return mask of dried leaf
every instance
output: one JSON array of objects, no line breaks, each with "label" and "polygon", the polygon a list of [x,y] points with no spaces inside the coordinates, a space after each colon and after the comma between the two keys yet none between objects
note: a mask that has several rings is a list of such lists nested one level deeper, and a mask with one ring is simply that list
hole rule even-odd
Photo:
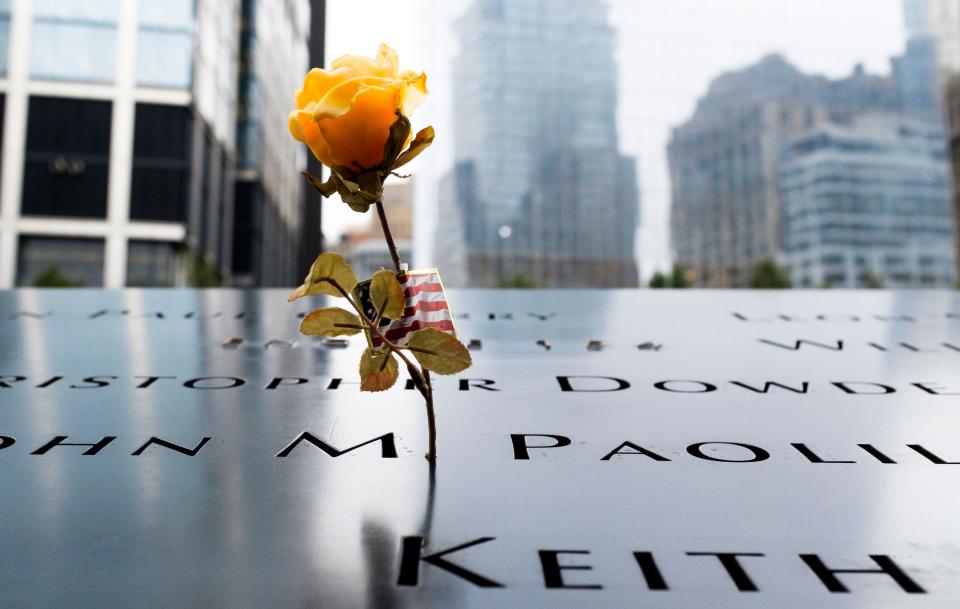
[{"label": "dried leaf", "polygon": [[407,346],[422,366],[427,369],[442,375],[455,374],[469,367],[472,363],[469,351],[457,338],[452,335],[433,328],[425,328],[412,333],[408,341]]},{"label": "dried leaf", "polygon": [[[357,212],[364,213],[368,211],[370,206],[378,200],[380,194],[375,194],[364,189],[372,187],[374,191],[378,192],[376,186],[370,183],[370,178],[364,174],[358,178],[363,184],[351,180],[341,175],[338,181],[338,191],[342,200],[352,209]],[[382,182],[379,187],[382,189]]]},{"label": "dried leaf", "polygon": [[394,163],[406,144],[411,128],[409,120],[398,109],[396,112],[397,120],[391,125],[388,137],[384,147],[384,154],[381,167],[391,167]]},{"label": "dried leaf", "polygon": [[338,191],[338,182],[336,174],[332,173],[330,177],[326,182],[322,182],[320,179],[306,171],[303,171],[302,174],[310,185],[318,191],[319,191],[322,196],[329,197]]},{"label": "dried leaf", "polygon": [[363,328],[361,321],[356,315],[340,308],[333,307],[315,309],[304,318],[300,326],[300,332],[305,335],[312,336],[323,336],[334,337],[344,335],[353,335],[359,333]]},{"label": "dried leaf", "polygon": [[396,276],[395,272],[380,268],[372,277],[370,285],[370,300],[384,318],[391,319],[400,319],[403,315],[406,303],[403,290]]},{"label": "dried leaf", "polygon": [[432,144],[435,136],[434,130],[432,126],[428,126],[417,133],[407,150],[400,154],[395,163],[392,165],[391,170],[395,170],[411,161]]},{"label": "dried leaf", "polygon": [[340,296],[344,295],[332,283],[336,283],[346,293],[351,292],[357,283],[357,279],[352,269],[345,261],[342,255],[331,252],[326,252],[317,257],[303,283],[297,290],[290,295],[287,301],[292,301],[303,296],[319,294],[324,294],[334,296]]},{"label": "dried leaf", "polygon": [[369,391],[374,392],[383,391],[393,386],[399,377],[399,367],[396,357],[389,351],[367,347],[360,360],[359,370],[361,381],[361,391]]}]

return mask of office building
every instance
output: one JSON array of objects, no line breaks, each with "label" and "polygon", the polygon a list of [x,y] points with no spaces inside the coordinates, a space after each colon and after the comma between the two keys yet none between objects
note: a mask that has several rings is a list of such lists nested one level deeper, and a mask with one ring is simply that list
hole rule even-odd
[{"label": "office building", "polygon": [[901,117],[924,122],[939,130],[939,99],[931,76],[935,73],[933,47],[920,39],[909,44],[904,54],[892,60],[892,76],[868,75],[859,65],[848,77],[836,80],[801,73],[780,56],[772,55],[747,68],[715,78],[690,119],[673,130],[668,148],[672,187],[671,232],[676,262],[690,269],[697,285],[719,287],[747,287],[752,267],[760,259],[777,257],[782,249],[784,236],[779,167],[783,146],[793,139],[829,124],[847,125],[863,114],[880,113],[891,121],[894,129]]},{"label": "office building", "polygon": [[907,39],[926,38],[933,40],[936,45],[937,63],[943,75],[948,76],[952,74],[960,73],[960,0],[903,0],[904,23]]},{"label": "office building", "polygon": [[[0,288],[41,283],[112,287],[229,283],[233,269],[239,61],[242,8],[240,0],[88,0],[81,2],[14,0],[0,3],[0,108],[2,112],[2,172],[0,176]],[[289,21],[309,19],[309,7],[304,2],[258,3],[284,12]],[[297,159],[261,158],[264,173],[279,171],[279,164],[290,163],[283,171],[297,174]],[[301,77],[307,69],[304,49],[300,66],[288,66]],[[281,31],[290,47],[306,43]],[[293,89],[294,78],[285,75],[285,92]],[[285,114],[290,94],[279,91]],[[300,57],[292,51],[277,56],[285,60]],[[272,100],[270,113],[281,103]],[[289,222],[289,213],[277,215]],[[267,150],[268,158],[280,149]]]},{"label": "office building", "polygon": [[957,276],[960,277],[960,76],[955,76],[947,84],[946,104],[947,112],[947,143],[951,172],[951,203],[954,235],[955,259],[957,267]]},{"label": "office building", "polygon": [[240,63],[238,86],[237,161],[232,271],[234,284],[253,286],[285,286],[299,283],[309,267],[303,264],[312,252],[314,256],[320,251],[319,216],[303,217],[308,204],[304,196],[306,186],[300,172],[306,163],[307,152],[304,146],[291,145],[289,133],[277,128],[277,117],[286,116],[291,106],[291,91],[300,88],[311,63],[308,42],[311,32],[311,7],[307,1],[281,2],[274,0],[241,0]]},{"label": "office building", "polygon": [[528,0],[474,0],[457,24],[462,49],[454,61],[454,168],[441,185],[442,193],[454,195],[455,211],[440,210],[437,225],[437,259],[462,262],[462,273],[454,269],[447,282],[462,278],[469,285],[495,285],[520,279],[542,286],[634,286],[638,282],[633,240],[638,218],[638,190],[632,160],[619,154],[616,127],[617,86],[613,30],[608,21],[606,5],[598,0]]},{"label": "office building", "polygon": [[799,287],[868,287],[882,283],[886,288],[949,287],[955,280],[952,229],[949,222],[949,185],[942,130],[934,123],[881,114],[863,114],[847,125],[823,124],[786,143],[779,167],[784,230],[783,260],[790,269],[792,283]]}]

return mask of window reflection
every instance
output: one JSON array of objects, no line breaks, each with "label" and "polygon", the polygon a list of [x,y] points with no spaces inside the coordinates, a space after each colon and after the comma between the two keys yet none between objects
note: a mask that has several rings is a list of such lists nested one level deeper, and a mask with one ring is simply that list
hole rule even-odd
[{"label": "window reflection", "polygon": [[177,265],[177,247],[175,243],[131,240],[128,245],[127,270],[127,287],[173,287],[176,281]]},{"label": "window reflection", "polygon": [[163,2],[152,0],[140,0],[139,7],[138,57],[137,81],[138,85],[172,88],[189,88],[192,78],[193,28],[193,0],[170,0]]},{"label": "window reflection", "polygon": [[34,8],[34,19],[31,49],[31,77],[43,79],[100,82],[113,82],[115,73],[117,0],[36,0]]},{"label": "window reflection", "polygon": [[19,249],[17,279],[17,286],[60,287],[98,287],[103,285],[104,253],[104,242],[100,239],[70,238],[35,236],[22,236],[19,241]]},{"label": "window reflection", "polygon": [[0,0],[0,75],[6,75],[7,71],[9,50],[10,24],[11,15],[10,10],[11,0]]}]

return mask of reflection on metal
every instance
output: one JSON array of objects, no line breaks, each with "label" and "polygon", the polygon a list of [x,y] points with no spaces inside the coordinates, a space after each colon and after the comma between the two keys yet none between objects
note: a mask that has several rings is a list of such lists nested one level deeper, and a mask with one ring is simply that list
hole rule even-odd
[{"label": "reflection on metal", "polygon": [[270,339],[272,340],[267,341],[264,347],[266,350],[273,346],[277,346],[287,348],[292,348],[296,345],[296,341],[291,341],[275,339]]},{"label": "reflection on metal", "polygon": [[[400,382],[383,397],[358,392],[356,364],[363,338],[295,342],[267,350],[268,338],[294,335],[302,309],[286,303],[285,291],[0,291],[0,476],[4,499],[0,522],[3,607],[112,607],[529,608],[744,607],[788,609],[949,608],[960,600],[960,530],[954,523],[960,477],[960,293],[812,292],[566,292],[549,298],[550,316],[528,315],[543,306],[543,292],[466,290],[456,293],[459,332],[483,342],[468,376],[437,378],[439,458],[434,471],[422,457],[424,410],[416,392]],[[587,354],[583,346],[594,341],[608,347]],[[319,297],[301,308],[329,305]]]},{"label": "reflection on metal", "polygon": [[238,337],[235,337],[228,339],[223,342],[223,347],[227,349],[235,349],[239,347],[243,343],[243,339]]},{"label": "reflection on metal", "polygon": [[604,344],[602,340],[589,340],[586,345],[587,351],[602,351],[604,347]]}]

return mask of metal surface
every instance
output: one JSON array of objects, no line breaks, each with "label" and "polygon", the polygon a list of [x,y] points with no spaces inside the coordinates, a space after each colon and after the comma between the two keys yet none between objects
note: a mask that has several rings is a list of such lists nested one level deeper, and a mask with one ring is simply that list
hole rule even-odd
[{"label": "metal surface", "polygon": [[[946,608],[960,605],[960,466],[937,461],[960,461],[960,294],[867,292],[529,291],[450,291],[460,336],[480,347],[467,374],[437,380],[440,458],[433,475],[425,462],[425,417],[419,393],[398,387],[383,395],[360,394],[354,383],[362,338],[352,337],[345,349],[297,335],[298,316],[324,301],[286,303],[285,291],[0,291],[0,604],[4,607],[418,607],[527,607]],[[389,456],[389,436],[335,457],[305,440],[279,457],[303,432],[341,451],[392,432],[398,457]],[[817,560],[827,568],[900,570],[899,580],[888,573],[839,573],[833,578],[850,592],[830,591],[830,574],[816,574]],[[152,436],[185,448],[179,451],[155,442],[139,451]],[[62,443],[95,443],[115,436],[100,449]],[[476,544],[432,559],[433,554],[471,542]],[[715,553],[751,553],[763,556],[718,557]]]}]

